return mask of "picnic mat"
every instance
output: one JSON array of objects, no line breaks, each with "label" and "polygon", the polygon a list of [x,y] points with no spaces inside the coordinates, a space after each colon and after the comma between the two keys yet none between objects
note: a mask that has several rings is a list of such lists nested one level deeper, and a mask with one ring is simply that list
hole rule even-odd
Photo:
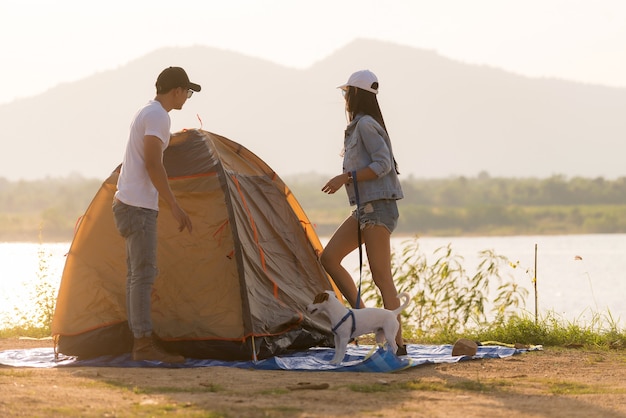
[{"label": "picnic mat", "polygon": [[333,348],[317,348],[281,355],[258,361],[228,361],[205,359],[186,359],[185,363],[177,364],[168,364],[150,361],[132,361],[130,353],[117,356],[106,356],[85,360],[79,360],[74,357],[60,355],[56,360],[53,348],[40,348],[0,351],[0,367],[29,367],[40,368],[63,367],[152,367],[185,368],[218,366],[265,370],[322,371],[377,372],[393,372],[425,364],[442,363],[453,363],[466,360],[477,359],[503,358],[529,351],[541,350],[542,346],[532,346],[522,349],[507,346],[489,345],[479,346],[475,356],[451,356],[452,345],[428,345],[408,344],[407,349],[407,356],[398,357],[382,348],[368,345],[349,345],[343,362],[338,366],[329,363],[335,353]]}]

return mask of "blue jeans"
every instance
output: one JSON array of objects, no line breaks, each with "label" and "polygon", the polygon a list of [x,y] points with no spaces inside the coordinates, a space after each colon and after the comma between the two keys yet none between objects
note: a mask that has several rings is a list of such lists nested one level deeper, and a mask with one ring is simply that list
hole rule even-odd
[{"label": "blue jeans", "polygon": [[146,337],[152,335],[151,300],[152,287],[158,273],[157,262],[157,221],[158,211],[127,205],[116,199],[113,204],[113,209],[116,227],[126,242],[127,268],[126,295],[126,306],[129,326],[135,338]]}]

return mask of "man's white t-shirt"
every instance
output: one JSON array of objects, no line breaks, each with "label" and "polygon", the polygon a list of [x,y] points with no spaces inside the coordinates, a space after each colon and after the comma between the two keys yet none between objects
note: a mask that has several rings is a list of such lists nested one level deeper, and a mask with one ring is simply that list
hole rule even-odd
[{"label": "man's white t-shirt", "polygon": [[155,100],[151,100],[146,105],[139,109],[131,124],[129,137],[117,185],[116,198],[126,204],[132,206],[158,210],[158,192],[152,183],[145,166],[144,139],[146,135],[157,136],[162,142],[163,151],[169,146],[171,122],[168,112],[162,107],[161,103]]}]

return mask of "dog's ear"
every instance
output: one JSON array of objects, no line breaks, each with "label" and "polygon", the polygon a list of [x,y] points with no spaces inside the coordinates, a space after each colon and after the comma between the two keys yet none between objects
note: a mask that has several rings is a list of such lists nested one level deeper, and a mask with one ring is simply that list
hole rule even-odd
[{"label": "dog's ear", "polygon": [[320,293],[316,295],[314,300],[313,303],[315,304],[322,303],[328,300],[328,294],[324,292],[325,293]]}]

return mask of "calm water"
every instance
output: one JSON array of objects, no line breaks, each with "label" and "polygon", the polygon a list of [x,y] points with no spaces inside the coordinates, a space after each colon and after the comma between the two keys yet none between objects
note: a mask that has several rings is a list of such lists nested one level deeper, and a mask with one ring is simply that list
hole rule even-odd
[{"label": "calm water", "polygon": [[35,292],[35,284],[41,278],[58,288],[65,261],[65,254],[69,251],[70,243],[48,243],[44,244],[28,243],[0,243],[0,326],[13,322],[19,316],[16,311],[26,312],[32,309]]},{"label": "calm water", "polygon": [[[623,300],[626,293],[626,234],[600,234],[598,235],[490,237],[464,237],[420,238],[419,243],[422,252],[432,261],[435,249],[450,244],[455,254],[463,257],[463,264],[469,275],[474,272],[478,261],[478,253],[482,250],[490,249],[514,262],[519,262],[519,268],[510,270],[518,283],[529,291],[526,303],[526,310],[534,313],[534,293],[531,279],[534,267],[535,249],[537,244],[537,284],[540,314],[550,311],[569,321],[587,323],[597,313],[605,316],[610,312],[614,320],[623,327],[626,323],[626,305]],[[42,259],[47,263],[46,278],[53,286],[58,286],[70,243],[39,244],[27,243],[0,243],[0,326],[15,321],[16,309],[22,312],[32,307],[32,295],[35,283],[40,276],[39,267]],[[345,262],[346,267],[358,278],[358,255],[356,251]],[[391,244],[398,253],[408,239],[396,237]]]}]

